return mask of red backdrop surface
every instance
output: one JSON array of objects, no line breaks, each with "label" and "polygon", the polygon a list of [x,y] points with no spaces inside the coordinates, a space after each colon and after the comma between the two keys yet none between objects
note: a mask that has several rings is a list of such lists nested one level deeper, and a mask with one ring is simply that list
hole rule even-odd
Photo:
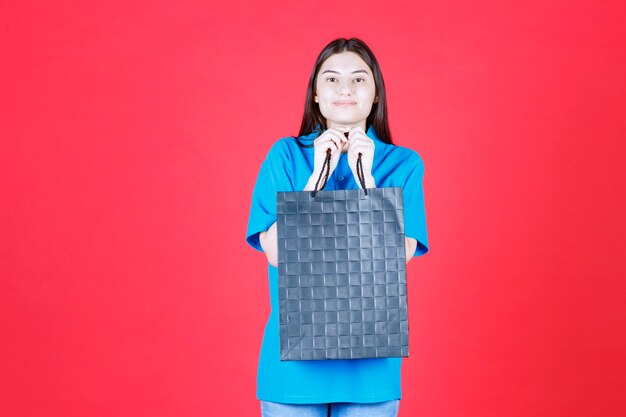
[{"label": "red backdrop surface", "polygon": [[308,78],[318,51],[333,38],[359,36],[372,47],[382,67],[388,91],[391,130],[395,143],[418,150],[425,162],[424,188],[431,251],[409,263],[411,357],[404,361],[400,416],[605,416],[626,416],[626,220],[625,166],[626,98],[625,5],[620,1],[428,1],[408,2],[336,1],[254,3],[189,1],[175,2],[50,2],[29,0],[3,2],[1,7],[0,294],[0,416],[156,416],[260,415],[255,386],[257,358],[269,306],[265,258],[244,242],[251,192],[261,163],[275,139],[298,133]]}]

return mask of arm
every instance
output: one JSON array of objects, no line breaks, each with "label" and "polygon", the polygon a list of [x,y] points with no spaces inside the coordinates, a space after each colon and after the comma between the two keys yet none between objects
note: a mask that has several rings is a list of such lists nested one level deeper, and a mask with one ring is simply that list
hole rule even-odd
[{"label": "arm", "polygon": [[[272,266],[277,267],[278,263],[277,233],[276,228],[276,223],[273,223],[267,231],[260,233],[259,237],[260,243],[267,257],[268,261]],[[417,244],[416,239],[405,237],[406,263],[408,263],[412,258],[415,252]]]},{"label": "arm", "polygon": [[[259,234],[259,241],[263,250],[267,257],[269,264],[275,267],[278,267],[278,258],[277,235],[277,227],[275,221],[267,230]],[[310,191],[314,190],[315,184],[319,175],[320,174],[314,173],[309,179],[303,191]]]},{"label": "arm", "polygon": [[413,238],[409,238],[405,237],[406,262],[408,265],[408,263],[412,258],[414,256],[417,245],[417,240]]},{"label": "arm", "polygon": [[278,256],[277,237],[276,222],[274,222],[267,231],[261,232],[259,235],[259,241],[263,250],[267,257],[269,264],[275,267],[279,266],[278,265]]},{"label": "arm", "polygon": [[[277,267],[278,263],[278,257],[277,236],[276,223],[274,222],[267,231],[261,232],[259,235],[259,240],[265,254],[266,254],[268,261],[272,266]],[[405,238],[406,264],[410,261],[415,253],[417,242],[415,238]],[[312,175],[309,180],[303,191],[313,191],[316,179],[316,175]],[[373,178],[365,181],[367,181],[375,187],[375,183]]]},{"label": "arm", "polygon": [[[333,129],[327,129],[324,133],[317,138],[314,143],[315,150],[314,159],[314,169],[303,191],[314,191],[316,183],[321,174],[326,155],[327,149],[331,150],[331,156],[329,175],[333,172],[338,162],[341,152],[341,146],[346,139],[343,133]],[[278,263],[278,255],[277,234],[276,221],[266,230],[258,234],[258,242],[265,254],[270,265],[277,267]],[[269,182],[272,184],[276,183],[277,179],[282,178],[286,172],[281,172],[274,177],[274,181]],[[272,190],[268,195],[272,194],[276,191],[276,187],[266,187]]]},{"label": "arm", "polygon": [[[259,243],[261,247],[266,255],[269,264],[275,267],[278,267],[278,258],[277,229],[275,221],[267,230],[259,233]],[[327,142],[331,142],[330,137],[326,138],[319,137],[316,142],[324,140],[318,144],[323,146],[316,146],[316,159],[315,168],[306,185],[302,191],[310,191],[314,190],[316,182],[318,178],[324,156],[324,152],[319,152],[318,148],[323,151]],[[405,246],[406,262],[408,263],[415,254],[418,242],[413,238],[405,237]],[[370,170],[366,170],[365,176],[366,188],[376,188],[376,184],[375,180],[371,174]],[[336,167],[336,162],[332,164],[331,171]],[[330,148],[339,151],[340,146]],[[371,152],[373,154],[373,148]]]},{"label": "arm", "polygon": [[[374,178],[371,173],[373,164],[374,148],[374,142],[361,130],[354,129],[351,133],[351,141],[349,153],[349,163],[355,179],[358,179],[357,165],[356,167],[359,151],[362,157],[365,188],[376,188],[376,183]],[[415,253],[417,245],[417,240],[412,238],[405,237],[405,247],[406,263],[408,263]]]}]

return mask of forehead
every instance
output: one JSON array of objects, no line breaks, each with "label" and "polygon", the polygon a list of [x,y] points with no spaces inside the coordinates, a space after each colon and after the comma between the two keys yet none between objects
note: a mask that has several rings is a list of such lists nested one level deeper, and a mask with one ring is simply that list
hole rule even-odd
[{"label": "forehead", "polygon": [[362,58],[354,52],[346,51],[332,55],[324,61],[320,68],[319,73],[320,74],[327,70],[335,71],[341,73],[351,73],[358,70],[364,70],[369,74],[371,74],[371,70]]}]

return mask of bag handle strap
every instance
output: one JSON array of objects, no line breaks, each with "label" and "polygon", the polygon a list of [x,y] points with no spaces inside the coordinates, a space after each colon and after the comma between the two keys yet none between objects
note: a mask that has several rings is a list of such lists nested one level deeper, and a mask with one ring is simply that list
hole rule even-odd
[{"label": "bag handle strap", "polygon": [[362,157],[362,153],[358,153],[358,158],[356,163],[357,173],[358,178],[362,188],[366,196],[368,193],[365,182],[363,170]]},{"label": "bag handle strap", "polygon": [[[329,177],[330,166],[331,160],[331,150],[329,147],[326,152],[326,156],[321,169],[320,175],[315,185],[315,189],[311,193],[311,197],[314,198],[319,190],[320,191],[325,187]],[[325,172],[324,180],[321,187],[317,188],[324,173]]]},{"label": "bag handle strap", "polygon": [[[311,193],[311,197],[314,198],[318,192],[322,190],[326,186],[329,176],[331,160],[331,150],[329,147],[326,152],[326,156],[321,169],[320,174],[317,181],[315,185],[315,189]],[[356,165],[357,170],[357,174],[360,184],[366,195],[368,194],[365,182],[363,170],[362,157],[362,153],[359,153]],[[324,175],[324,179],[320,188],[318,187]]]}]

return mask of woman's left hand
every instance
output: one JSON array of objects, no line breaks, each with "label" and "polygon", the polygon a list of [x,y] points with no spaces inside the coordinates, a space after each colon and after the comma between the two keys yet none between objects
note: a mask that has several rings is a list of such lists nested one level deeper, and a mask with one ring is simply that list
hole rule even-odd
[{"label": "woman's left hand", "polygon": [[375,146],[374,142],[365,132],[361,127],[354,127],[349,131],[348,138],[349,147],[347,152],[349,166],[356,181],[360,188],[362,188],[357,171],[357,162],[359,153],[361,153],[361,159],[366,188],[376,188],[376,184],[371,172],[372,170]]}]

